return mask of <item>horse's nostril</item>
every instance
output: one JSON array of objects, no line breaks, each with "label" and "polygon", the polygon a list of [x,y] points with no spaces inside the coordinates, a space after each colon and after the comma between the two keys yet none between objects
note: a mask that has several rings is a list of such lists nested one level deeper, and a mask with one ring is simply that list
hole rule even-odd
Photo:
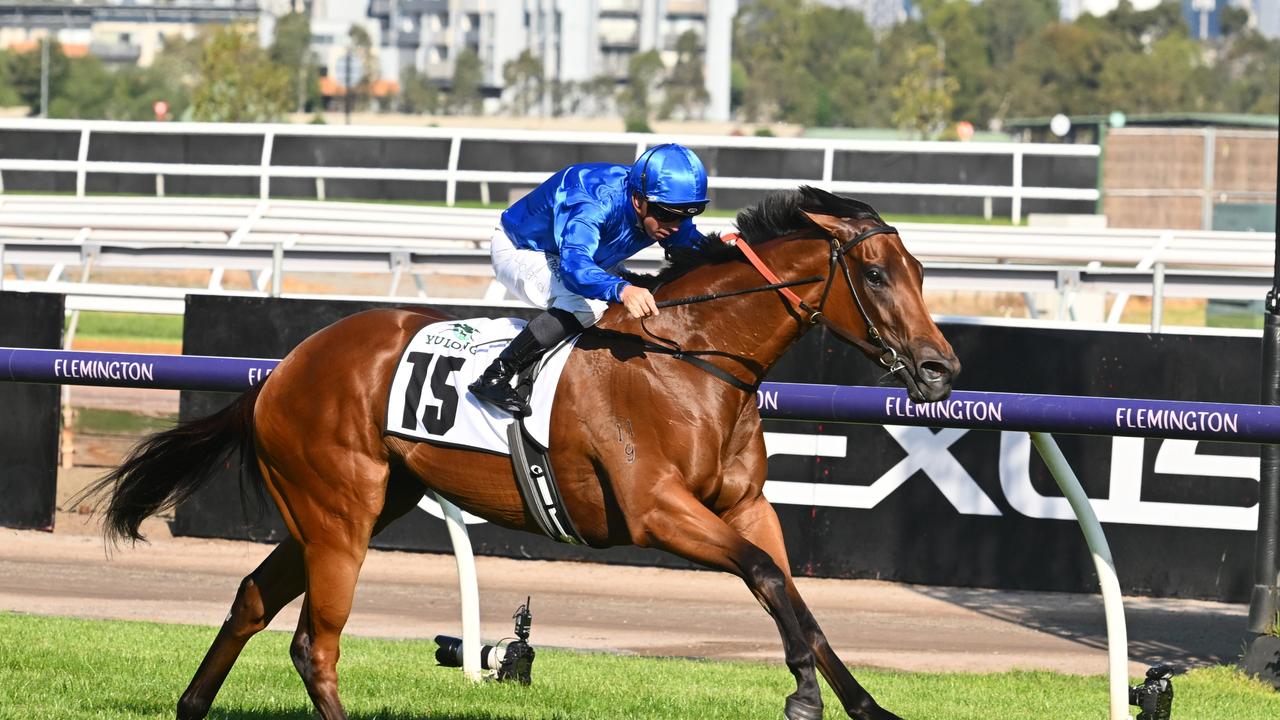
[{"label": "horse's nostril", "polygon": [[919,374],[921,378],[927,382],[932,383],[940,382],[946,379],[950,376],[950,370],[948,366],[943,363],[936,361],[925,361],[919,365]]}]

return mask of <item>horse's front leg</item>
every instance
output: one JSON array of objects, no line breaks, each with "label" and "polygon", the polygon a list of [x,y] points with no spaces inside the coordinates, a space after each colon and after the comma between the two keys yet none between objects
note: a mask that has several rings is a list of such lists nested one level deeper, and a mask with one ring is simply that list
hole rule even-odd
[{"label": "horse's front leg", "polygon": [[796,678],[797,690],[786,699],[785,715],[788,720],[820,720],[822,716],[821,692],[816,677],[813,653],[802,630],[786,588],[788,583],[786,574],[767,553],[745,539],[677,483],[665,483],[648,496],[653,506],[635,516],[628,511],[628,520],[639,519],[631,525],[634,542],[638,545],[660,548],[705,566],[730,572],[740,577],[776,622],[784,648],[786,664]]},{"label": "horse's front leg", "polygon": [[871,696],[856,680],[831,647],[820,627],[800,595],[792,580],[782,532],[774,509],[762,496],[745,501],[726,515],[728,524],[754,545],[770,555],[784,574],[786,591],[808,644],[815,654],[819,669],[835,691],[848,715],[859,720],[900,720],[898,716],[880,707]]}]

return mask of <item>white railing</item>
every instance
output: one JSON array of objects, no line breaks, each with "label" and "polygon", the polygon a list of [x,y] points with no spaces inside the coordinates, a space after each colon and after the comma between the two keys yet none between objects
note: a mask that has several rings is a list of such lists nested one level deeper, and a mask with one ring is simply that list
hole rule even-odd
[{"label": "white railing", "polygon": [[[185,292],[220,291],[225,270],[250,271],[256,292],[279,294],[284,273],[353,273],[389,274],[388,296],[398,296],[402,279],[412,279],[419,299],[431,296],[427,278],[439,274],[491,277],[485,245],[498,220],[498,211],[369,203],[229,199],[107,198],[0,194],[0,265],[13,269],[18,279],[8,281],[9,289],[66,292],[70,308],[138,312],[180,313]],[[1110,293],[1121,298],[1111,307],[1111,320],[1116,323],[1129,295],[1152,296],[1158,308],[1164,297],[1259,298],[1266,293],[1274,247],[1272,235],[1261,233],[1044,228],[900,223],[907,247],[929,265],[925,289],[1026,293],[1053,293],[1058,296],[1059,318],[1074,317],[1073,300],[1081,293]],[[207,288],[179,287],[160,290],[88,282],[92,272],[113,267],[211,271]],[[653,271],[662,262],[659,250],[650,247],[629,264],[637,271]],[[698,220],[703,230],[723,232],[733,227],[729,217],[703,217]],[[63,282],[69,267],[81,267],[80,283]],[[49,268],[42,280],[26,277],[32,267]],[[503,291],[491,282],[483,297],[500,298]],[[1153,316],[1153,328],[1158,329],[1161,317]]]},{"label": "white railing", "polygon": [[[47,240],[92,243],[230,244],[283,243],[290,247],[323,246],[428,249],[484,247],[498,220],[500,211],[440,207],[316,201],[153,198],[105,198],[0,194],[0,241]],[[1274,237],[1271,233],[1186,230],[1102,229],[915,223],[896,223],[909,249],[923,260],[1026,263],[1099,264],[1131,267],[1161,263],[1167,268],[1215,268],[1267,272],[1274,260]],[[721,233],[733,227],[733,218],[704,216],[697,219],[700,230]]]},{"label": "white railing", "polygon": [[[89,282],[90,272],[110,269],[205,270],[215,275],[231,269],[252,273],[256,295],[280,295],[285,273],[388,274],[387,296],[408,299],[398,290],[406,276],[414,281],[417,301],[430,302],[434,275],[466,276],[491,279],[476,286],[475,299],[501,299],[504,290],[494,282],[487,250],[475,248],[455,248],[428,250],[337,247],[285,247],[282,243],[231,246],[207,244],[181,245],[12,241],[0,244],[0,268],[12,267],[19,279],[0,279],[0,289],[65,293],[68,309],[182,314],[187,293],[222,292],[221,287],[131,285]],[[1262,298],[1270,287],[1272,277],[1264,271],[1245,272],[1219,269],[1167,270],[1161,265],[1135,269],[1080,266],[934,262],[927,267],[925,291],[969,291],[1035,294],[1052,293],[1059,297],[1059,319],[1071,315],[1075,297],[1082,293],[1103,293],[1119,296],[1140,295],[1153,297],[1153,306],[1160,307],[1165,297],[1220,298],[1242,300]],[[663,258],[651,248],[627,263],[635,271],[652,272],[660,266]],[[82,267],[81,282],[67,282],[61,278],[67,267]],[[50,267],[43,279],[27,279],[25,269]],[[1158,331],[1161,318],[1154,314],[1151,328]]]},{"label": "white railing", "polygon": [[[270,200],[272,178],[303,178],[315,181],[317,198],[325,198],[324,181],[335,179],[422,181],[445,182],[447,206],[455,205],[458,183],[480,183],[485,193],[489,182],[535,186],[549,173],[458,169],[464,142],[503,142],[610,145],[626,147],[637,157],[647,147],[660,142],[678,142],[696,148],[744,148],[822,152],[821,172],[812,177],[790,178],[711,176],[709,185],[714,189],[764,190],[793,188],[800,184],[819,184],[832,191],[864,194],[994,198],[1009,198],[1013,222],[1020,222],[1024,199],[1095,201],[1101,196],[1096,188],[1040,187],[1023,185],[1025,160],[1030,157],[1098,157],[1101,151],[1097,145],[769,138],[696,135],[667,135],[412,127],[138,122],[12,119],[0,121],[0,131],[79,132],[76,160],[0,158],[0,192],[5,171],[75,173],[77,196],[84,196],[90,172],[155,176],[157,194],[163,195],[164,176],[240,177],[257,179],[259,199]],[[1009,185],[866,182],[834,179],[835,153],[849,151],[880,153],[958,154],[1006,157],[1011,165]],[[274,165],[272,149],[278,137],[399,138],[447,140],[450,146],[444,167],[425,169]],[[256,164],[226,164],[98,161],[88,160],[94,133],[217,135],[260,136],[261,157]]]}]

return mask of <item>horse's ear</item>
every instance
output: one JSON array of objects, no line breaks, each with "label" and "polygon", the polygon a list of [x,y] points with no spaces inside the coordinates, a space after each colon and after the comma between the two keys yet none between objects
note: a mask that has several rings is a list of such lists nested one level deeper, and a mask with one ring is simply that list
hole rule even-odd
[{"label": "horse's ear", "polygon": [[844,219],[831,215],[814,212],[802,209],[801,212],[811,221],[823,229],[840,242],[846,242],[854,237],[854,230]]}]

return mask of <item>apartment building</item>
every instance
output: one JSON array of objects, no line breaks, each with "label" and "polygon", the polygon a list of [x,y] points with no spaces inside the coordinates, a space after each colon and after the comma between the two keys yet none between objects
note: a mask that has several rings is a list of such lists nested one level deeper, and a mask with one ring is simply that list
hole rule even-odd
[{"label": "apartment building", "polygon": [[24,50],[35,46],[43,38],[52,37],[62,44],[69,55],[76,56],[91,54],[109,63],[147,66],[162,48],[166,36],[194,37],[202,26],[240,23],[252,26],[259,21],[261,3],[257,0],[114,0],[36,0],[26,1],[0,0],[0,49]]},{"label": "apartment building", "polygon": [[[456,58],[468,48],[481,57],[485,84],[495,96],[503,91],[503,67],[527,49],[542,60],[546,82],[583,83],[606,77],[624,81],[630,59],[637,54],[657,49],[668,68],[675,63],[677,37],[691,29],[702,39],[705,84],[709,97],[707,119],[728,120],[732,26],[739,0],[370,0],[367,15],[378,23],[377,43],[382,76],[396,78],[401,68],[410,65],[445,84],[451,79]],[[545,96],[543,111],[549,114],[551,98]]]}]

